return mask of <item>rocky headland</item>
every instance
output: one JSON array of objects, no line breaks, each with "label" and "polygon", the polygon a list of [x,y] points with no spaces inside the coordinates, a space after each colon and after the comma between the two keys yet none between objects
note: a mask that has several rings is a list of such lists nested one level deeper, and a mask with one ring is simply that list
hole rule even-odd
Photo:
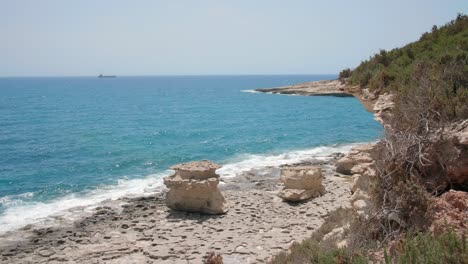
[{"label": "rocky headland", "polygon": [[336,80],[325,80],[323,81],[316,81],[297,84],[289,86],[269,88],[257,89],[255,91],[259,92],[277,94],[286,94],[308,96],[328,96],[349,97],[354,96],[343,88],[346,87],[340,81]]}]

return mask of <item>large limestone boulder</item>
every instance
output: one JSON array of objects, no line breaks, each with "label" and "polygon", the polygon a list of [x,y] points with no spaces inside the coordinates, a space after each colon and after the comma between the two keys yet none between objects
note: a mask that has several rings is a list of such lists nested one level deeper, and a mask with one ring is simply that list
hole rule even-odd
[{"label": "large limestone boulder", "polygon": [[283,200],[296,202],[310,199],[316,197],[320,195],[324,192],[324,188],[322,184],[322,172],[320,167],[316,166],[290,166],[286,167],[281,167],[281,179],[284,184],[284,189],[277,195],[283,199]]},{"label": "large limestone boulder", "polygon": [[198,212],[208,214],[222,214],[227,212],[227,204],[225,199],[217,187],[219,183],[219,176],[214,172],[222,166],[207,160],[179,164],[171,167],[175,172],[174,174],[164,178],[164,183],[169,190],[166,194],[166,203],[169,208],[179,211],[194,212]]}]

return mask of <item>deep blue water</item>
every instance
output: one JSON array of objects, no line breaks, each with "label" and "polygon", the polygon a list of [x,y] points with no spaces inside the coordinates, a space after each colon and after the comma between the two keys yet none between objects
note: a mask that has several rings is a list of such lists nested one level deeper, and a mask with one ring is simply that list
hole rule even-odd
[{"label": "deep blue water", "polygon": [[[336,76],[295,76],[205,76],[151,77],[122,77],[105,79],[91,78],[0,78],[0,224],[8,225],[22,217],[25,210],[35,210],[42,206],[66,199],[78,199],[82,196],[98,194],[100,189],[110,189],[121,184],[119,191],[125,193],[125,188],[134,188],[135,193],[142,190],[137,184],[150,186],[173,164],[193,160],[208,159],[227,164],[250,158],[249,154],[272,155],[330,145],[374,140],[381,135],[382,128],[355,98],[288,96],[242,92],[242,90],[279,86],[312,80],[331,79]],[[134,179],[148,179],[152,181],[130,181]],[[134,183],[129,185],[122,184],[122,180]]]}]

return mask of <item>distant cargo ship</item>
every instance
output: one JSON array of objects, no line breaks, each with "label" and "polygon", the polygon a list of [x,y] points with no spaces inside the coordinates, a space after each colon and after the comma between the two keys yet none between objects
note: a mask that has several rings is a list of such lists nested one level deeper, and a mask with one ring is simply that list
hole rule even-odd
[{"label": "distant cargo ship", "polygon": [[97,77],[100,78],[114,78],[117,76],[113,75],[105,75],[101,74]]}]

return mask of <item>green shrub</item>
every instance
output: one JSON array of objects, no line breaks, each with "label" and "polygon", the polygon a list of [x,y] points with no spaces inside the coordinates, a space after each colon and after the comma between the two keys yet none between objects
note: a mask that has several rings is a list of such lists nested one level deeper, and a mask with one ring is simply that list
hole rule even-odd
[{"label": "green shrub", "polygon": [[343,70],[339,73],[339,79],[343,84],[351,75],[351,70],[348,68],[347,68]]},{"label": "green shrub", "polygon": [[[466,90],[468,90],[468,16],[459,13],[456,19],[441,27],[433,26],[431,33],[424,33],[418,41],[409,44],[401,48],[397,48],[390,51],[382,50],[368,60],[364,61],[352,71],[346,73],[350,75],[347,79],[350,84],[368,88],[378,94],[382,91],[392,91],[398,93],[410,89],[414,86],[413,76],[417,74],[420,69],[419,65],[424,64],[432,66],[426,67],[427,73],[434,74],[434,77],[441,77],[446,85],[453,88],[453,94],[447,93],[444,96],[440,95],[441,108],[447,107],[451,108],[452,114],[455,118],[467,118],[466,110],[461,105],[461,103],[466,103]],[[456,99],[461,95],[463,100]],[[455,100],[457,105],[451,105]],[[447,72],[451,74],[447,76]]]},{"label": "green shrub", "polygon": [[468,246],[466,237],[464,236],[460,238],[453,232],[449,232],[438,236],[434,236],[429,233],[425,233],[413,235],[412,233],[408,233],[406,239],[402,244],[401,249],[401,253],[398,253],[393,257],[396,261],[396,263],[407,264],[417,263],[434,264],[459,264],[468,263]]}]

